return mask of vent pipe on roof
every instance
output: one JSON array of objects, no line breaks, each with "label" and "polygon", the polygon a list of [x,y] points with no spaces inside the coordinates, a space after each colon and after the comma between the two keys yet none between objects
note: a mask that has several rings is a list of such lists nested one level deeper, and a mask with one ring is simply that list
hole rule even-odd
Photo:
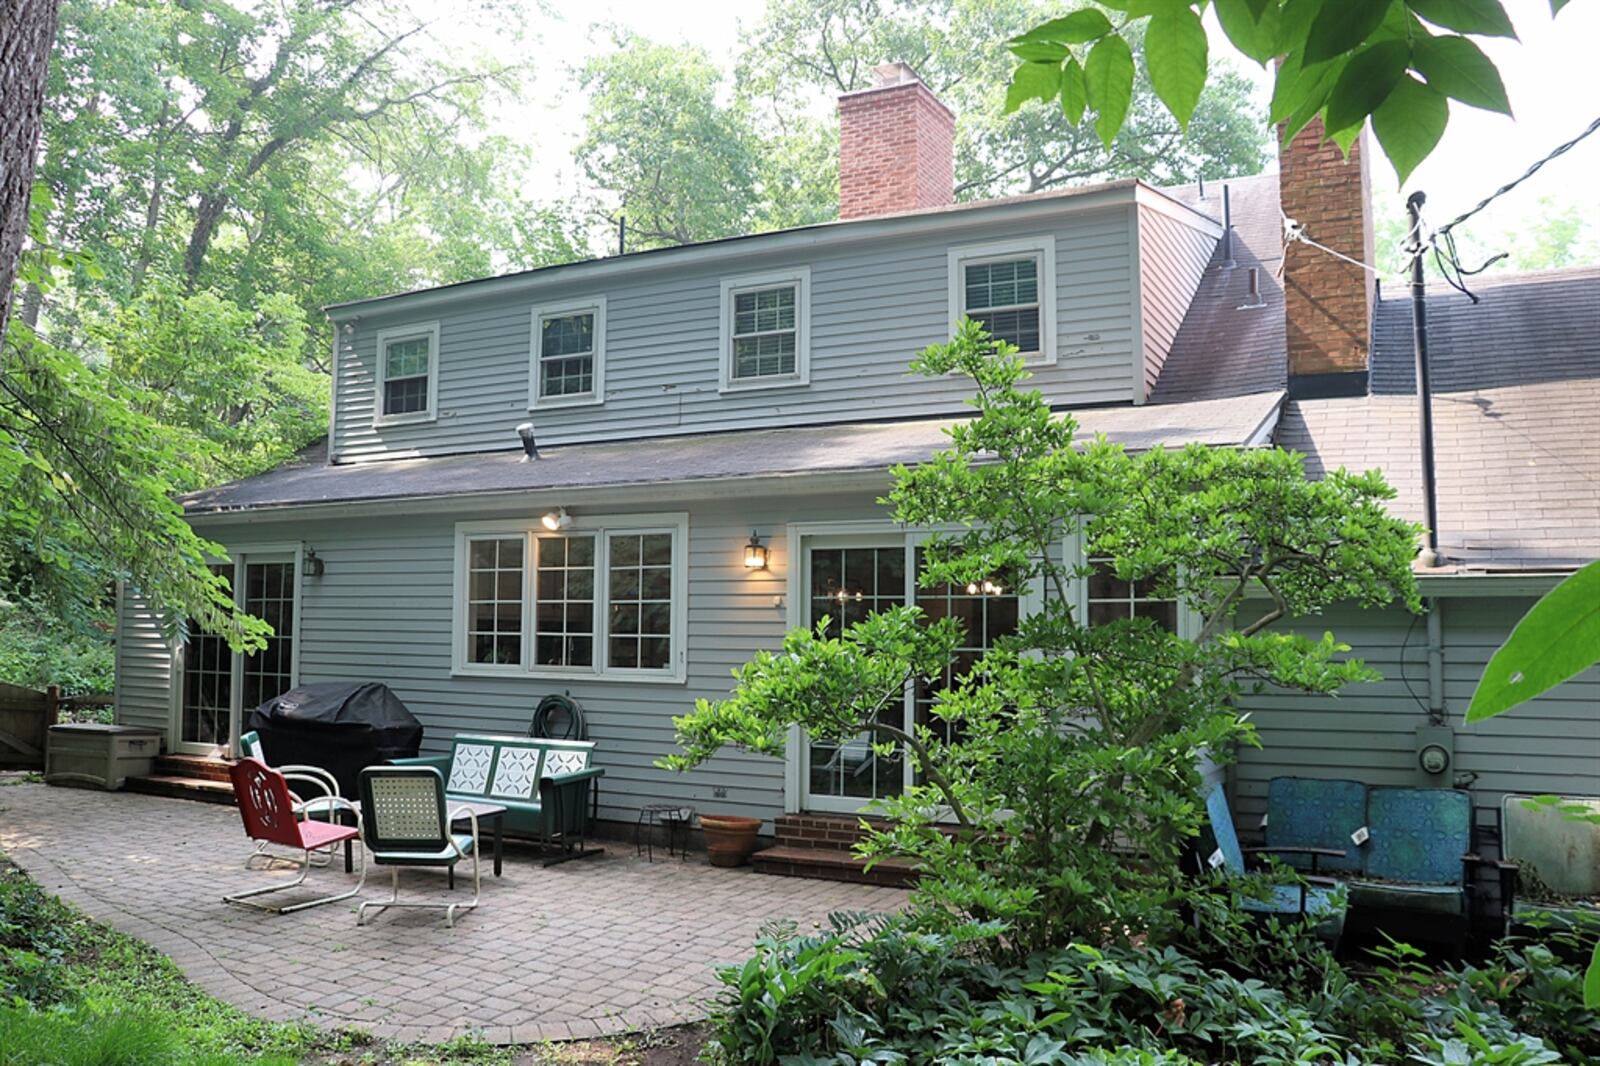
[{"label": "vent pipe on roof", "polygon": [[1231,221],[1231,204],[1230,187],[1224,183],[1222,190],[1224,234],[1222,236],[1222,247],[1223,261],[1221,265],[1223,270],[1230,270],[1237,266],[1233,253],[1233,237]]},{"label": "vent pipe on roof", "polygon": [[1247,292],[1245,300],[1238,308],[1238,310],[1246,310],[1264,307],[1264,301],[1260,292],[1258,267],[1248,268]]},{"label": "vent pipe on roof", "polygon": [[1199,175],[1197,179],[1198,190],[1197,195],[1200,200],[1205,200],[1205,188],[1203,175]]}]

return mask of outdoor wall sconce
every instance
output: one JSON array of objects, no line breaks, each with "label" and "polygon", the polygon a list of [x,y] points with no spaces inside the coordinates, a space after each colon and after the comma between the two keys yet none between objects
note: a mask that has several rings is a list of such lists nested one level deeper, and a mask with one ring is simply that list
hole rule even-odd
[{"label": "outdoor wall sconce", "polygon": [[304,552],[302,560],[302,576],[318,578],[324,575],[325,569],[325,561],[318,556],[313,548],[307,547]]},{"label": "outdoor wall sconce", "polygon": [[541,517],[540,521],[544,528],[552,532],[556,532],[569,528],[573,522],[565,507],[560,507],[555,511],[547,513]]},{"label": "outdoor wall sconce", "polygon": [[753,529],[749,542],[744,548],[744,566],[750,570],[765,570],[768,565],[768,548],[762,544],[757,534]]}]

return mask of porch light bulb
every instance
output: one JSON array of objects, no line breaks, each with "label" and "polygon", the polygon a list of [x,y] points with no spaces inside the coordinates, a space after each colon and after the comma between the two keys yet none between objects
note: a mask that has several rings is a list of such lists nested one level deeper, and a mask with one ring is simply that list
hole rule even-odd
[{"label": "porch light bulb", "polygon": [[570,527],[572,520],[564,507],[560,507],[556,511],[547,513],[541,517],[541,524],[548,530],[554,532]]},{"label": "porch light bulb", "polygon": [[969,595],[976,595],[980,589],[976,583],[970,583],[966,586],[966,590]]},{"label": "porch light bulb", "polygon": [[766,569],[768,562],[768,549],[761,544],[758,534],[753,529],[749,542],[744,548],[744,566],[750,570]]}]

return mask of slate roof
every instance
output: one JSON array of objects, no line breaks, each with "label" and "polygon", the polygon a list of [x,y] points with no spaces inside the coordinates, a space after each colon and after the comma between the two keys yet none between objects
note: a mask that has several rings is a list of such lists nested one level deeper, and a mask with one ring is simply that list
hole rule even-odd
[{"label": "slate roof", "polygon": [[[183,497],[189,515],[303,505],[532,491],[593,489],[634,485],[882,471],[896,463],[922,462],[946,444],[945,430],[954,420],[927,420],[733,432],[625,442],[582,444],[543,449],[538,462],[523,462],[521,450],[326,466],[323,449],[307,450],[296,461],[255,477]],[[1083,437],[1101,433],[1133,450],[1195,442],[1238,446],[1263,436],[1283,401],[1281,391],[1247,396],[1157,407],[1098,408],[1076,413]]]},{"label": "slate roof", "polygon": [[[1600,557],[1600,267],[1475,278],[1479,305],[1445,287],[1432,289],[1427,299],[1441,551],[1452,564],[1484,569],[1565,569]],[[1311,474],[1341,467],[1354,470],[1381,468],[1399,493],[1392,510],[1412,520],[1422,520],[1420,449],[1409,297],[1383,299],[1376,312],[1369,397],[1290,401],[1275,433],[1276,443],[1306,453]]]}]

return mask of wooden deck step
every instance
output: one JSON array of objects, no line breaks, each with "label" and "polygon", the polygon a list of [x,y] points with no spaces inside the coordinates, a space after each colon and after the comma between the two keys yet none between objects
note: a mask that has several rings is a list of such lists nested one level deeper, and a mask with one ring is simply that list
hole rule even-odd
[{"label": "wooden deck step", "polygon": [[910,888],[917,877],[911,863],[899,860],[880,860],[870,871],[866,869],[866,862],[847,848],[835,848],[815,846],[780,845],[754,853],[752,859],[755,870],[760,873]]},{"label": "wooden deck step", "polygon": [[158,773],[146,776],[128,778],[124,786],[127,791],[220,804],[233,804],[235,800],[231,783],[207,778]]}]

